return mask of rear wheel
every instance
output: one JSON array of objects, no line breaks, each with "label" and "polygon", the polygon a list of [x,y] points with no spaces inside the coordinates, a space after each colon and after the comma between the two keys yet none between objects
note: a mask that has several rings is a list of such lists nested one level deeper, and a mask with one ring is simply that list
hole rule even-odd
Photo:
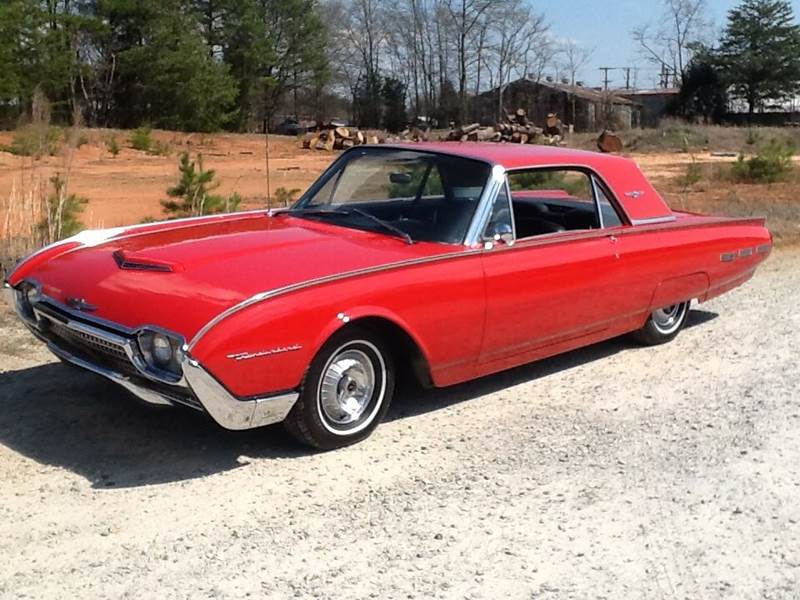
[{"label": "rear wheel", "polygon": [[644,327],[633,334],[634,338],[641,343],[647,345],[659,345],[670,341],[676,337],[685,324],[686,320],[688,316],[691,302],[685,302],[658,309],[652,312]]},{"label": "rear wheel", "polygon": [[322,449],[333,449],[356,443],[368,437],[377,426],[388,409],[393,394],[395,382],[393,361],[386,344],[380,337],[366,329],[351,327],[335,335],[326,343],[313,360],[302,386],[300,397],[283,424],[290,433],[303,443]]}]

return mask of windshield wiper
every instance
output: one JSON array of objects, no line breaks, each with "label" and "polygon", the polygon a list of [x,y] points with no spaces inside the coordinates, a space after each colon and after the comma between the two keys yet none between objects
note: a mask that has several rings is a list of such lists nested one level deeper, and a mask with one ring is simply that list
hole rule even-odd
[{"label": "windshield wiper", "polygon": [[406,232],[386,221],[370,213],[357,208],[351,208],[343,209],[345,210],[360,215],[374,222],[386,230],[391,232],[400,237],[404,238],[409,245],[413,245],[415,240]]},{"label": "windshield wiper", "polygon": [[303,208],[291,209],[282,214],[290,214],[313,217],[319,216],[323,217],[328,216],[347,216],[351,214],[356,214],[365,218],[375,223],[385,230],[390,232],[395,235],[402,238],[411,246],[415,243],[413,239],[409,234],[388,222],[360,209],[352,207],[347,208],[329,209]]},{"label": "windshield wiper", "polygon": [[307,208],[293,208],[281,212],[280,214],[307,215],[311,216],[318,215],[324,216],[329,215],[337,215],[344,214],[341,210],[331,209]]}]

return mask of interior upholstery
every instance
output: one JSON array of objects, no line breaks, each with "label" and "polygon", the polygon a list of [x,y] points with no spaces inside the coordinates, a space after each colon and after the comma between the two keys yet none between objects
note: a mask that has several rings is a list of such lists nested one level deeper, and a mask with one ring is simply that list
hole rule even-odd
[{"label": "interior upholstery", "polygon": [[545,198],[529,199],[515,198],[512,194],[512,199],[517,239],[550,233],[573,230],[581,230],[597,228],[599,224],[594,204],[575,200],[566,200],[559,198]]}]

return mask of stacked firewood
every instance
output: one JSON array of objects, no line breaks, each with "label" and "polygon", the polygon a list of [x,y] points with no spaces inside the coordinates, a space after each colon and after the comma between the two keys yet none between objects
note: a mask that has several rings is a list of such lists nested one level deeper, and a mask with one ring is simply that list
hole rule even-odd
[{"label": "stacked firewood", "polygon": [[493,127],[483,127],[477,123],[451,128],[450,132],[444,137],[444,141],[471,141],[528,144],[541,143],[560,144],[563,135],[561,122],[556,115],[548,115],[547,126],[543,128],[538,127],[530,121],[525,110],[521,108],[512,113],[506,113],[504,120],[498,123]]},{"label": "stacked firewood", "polygon": [[383,132],[379,135],[370,135],[356,128],[330,126],[321,130],[310,133],[305,136],[301,144],[304,149],[324,150],[328,151],[341,150],[364,144],[388,144],[408,142],[421,142],[429,140],[430,130],[413,127],[394,134]]},{"label": "stacked firewood", "polygon": [[302,141],[302,148],[307,149],[323,150],[330,151],[347,149],[358,145],[379,143],[378,137],[373,135],[368,135],[356,128],[351,128],[339,126],[335,127],[330,127],[307,134]]}]

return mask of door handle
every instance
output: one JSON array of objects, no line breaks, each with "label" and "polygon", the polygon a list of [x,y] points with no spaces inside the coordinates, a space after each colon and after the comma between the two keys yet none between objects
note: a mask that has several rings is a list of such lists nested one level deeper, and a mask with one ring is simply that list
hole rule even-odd
[{"label": "door handle", "polygon": [[611,242],[616,244],[618,241],[618,240],[617,236],[613,235],[609,236],[609,238]]}]

